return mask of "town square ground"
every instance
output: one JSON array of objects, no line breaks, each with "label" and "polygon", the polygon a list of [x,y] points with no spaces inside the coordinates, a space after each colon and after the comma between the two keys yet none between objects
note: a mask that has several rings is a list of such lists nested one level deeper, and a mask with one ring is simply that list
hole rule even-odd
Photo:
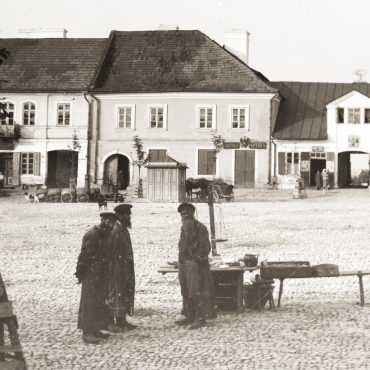
[{"label": "town square ground", "polygon": [[[29,369],[67,370],[72,369],[312,369],[370,369],[370,277],[364,277],[365,306],[359,306],[358,280],[356,276],[335,278],[289,279],[285,281],[281,307],[274,312],[266,308],[260,312],[246,309],[243,313],[221,312],[216,319],[207,321],[207,327],[192,331],[175,326],[174,320],[180,316],[181,298],[177,276],[173,274],[162,275],[156,270],[168,260],[176,260],[180,223],[176,203],[158,203],[134,202],[131,231],[135,257],[137,294],[135,314],[131,321],[139,326],[137,330],[115,334],[99,345],[88,345],[83,343],[76,325],[80,288],[73,276],[83,234],[99,220],[98,204],[25,203],[23,196],[13,197],[0,197],[0,270],[19,323],[19,334]],[[370,190],[364,189],[330,190],[327,194],[310,190],[307,199],[293,200],[291,195],[282,191],[268,191],[246,195],[243,202],[221,203],[226,242],[218,244],[218,251],[223,258],[240,258],[246,253],[260,253],[259,260],[282,261],[296,260],[310,261],[311,265],[327,263],[339,265],[340,270],[370,270]],[[198,219],[209,227],[208,204],[197,204]],[[220,214],[220,205],[215,204],[216,220]],[[276,299],[279,284],[277,280],[274,293]],[[114,204],[109,202],[107,210],[113,210]]]}]

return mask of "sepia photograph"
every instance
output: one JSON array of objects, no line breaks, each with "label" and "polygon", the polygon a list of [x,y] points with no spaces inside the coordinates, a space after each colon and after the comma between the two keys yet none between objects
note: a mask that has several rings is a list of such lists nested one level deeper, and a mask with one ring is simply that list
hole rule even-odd
[{"label": "sepia photograph", "polygon": [[366,0],[280,0],[79,0],[13,0],[0,5],[0,370],[334,370],[370,370],[370,2]]}]

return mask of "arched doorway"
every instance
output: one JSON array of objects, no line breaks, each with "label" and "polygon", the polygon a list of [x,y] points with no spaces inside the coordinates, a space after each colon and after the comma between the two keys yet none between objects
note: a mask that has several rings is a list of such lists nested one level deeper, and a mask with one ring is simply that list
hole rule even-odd
[{"label": "arched doorway", "polygon": [[49,151],[47,159],[48,163],[47,181],[47,187],[61,187],[66,188],[70,186],[70,179],[77,179],[78,169],[78,152],[69,150],[57,150],[53,151]]},{"label": "arched doorway", "polygon": [[358,151],[347,151],[345,152],[338,153],[338,186],[342,188],[363,188],[368,187],[369,179],[369,153]]},{"label": "arched doorway", "polygon": [[116,154],[109,156],[106,160],[104,164],[104,176],[103,183],[106,185],[117,185],[118,190],[125,190],[129,186],[130,180],[130,164],[129,159],[125,156],[121,154]]}]

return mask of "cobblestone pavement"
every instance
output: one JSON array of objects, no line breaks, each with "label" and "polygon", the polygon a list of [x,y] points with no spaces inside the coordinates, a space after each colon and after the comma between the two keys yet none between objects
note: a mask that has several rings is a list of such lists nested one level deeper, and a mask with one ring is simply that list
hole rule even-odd
[{"label": "cobblestone pavement", "polygon": [[[367,369],[370,363],[370,277],[364,277],[366,306],[358,306],[359,294],[357,277],[286,280],[281,308],[275,313],[267,309],[261,312],[246,310],[243,314],[222,313],[199,331],[190,331],[175,326],[173,322],[178,316],[182,304],[176,275],[160,275],[156,270],[164,261],[176,259],[180,223],[175,204],[138,203],[134,205],[132,237],[135,255],[137,286],[136,312],[132,322],[140,326],[137,330],[116,334],[98,346],[84,344],[76,327],[80,288],[73,275],[82,237],[85,231],[98,221],[98,208],[96,204],[24,204],[21,198],[12,201],[0,197],[0,230],[1,234],[0,269],[20,325],[19,330],[29,369],[212,369]],[[237,258],[249,252],[260,253],[260,259],[277,260],[309,260],[311,264],[328,263],[338,264],[341,270],[370,269],[370,190],[336,190],[325,196],[317,196],[302,200],[251,202],[241,203],[222,203],[222,210],[228,241],[217,246],[222,257]],[[208,206],[200,203],[197,207],[199,220],[208,223]],[[219,214],[219,205],[215,206],[216,219]]]}]

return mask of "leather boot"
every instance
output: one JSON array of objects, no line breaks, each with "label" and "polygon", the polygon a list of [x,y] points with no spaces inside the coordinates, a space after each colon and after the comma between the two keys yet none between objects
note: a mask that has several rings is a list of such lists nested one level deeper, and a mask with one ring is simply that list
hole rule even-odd
[{"label": "leather boot", "polygon": [[192,324],[190,325],[189,330],[193,330],[201,328],[201,327],[205,326],[205,321],[206,323],[205,319],[200,319],[196,318]]},{"label": "leather boot", "polygon": [[97,338],[104,339],[108,339],[110,336],[110,334],[101,332],[102,331],[97,331],[92,334]]},{"label": "leather boot", "polygon": [[82,337],[82,338],[85,343],[92,344],[98,344],[100,343],[100,339],[94,336],[93,334],[89,333],[84,333]]},{"label": "leather boot", "polygon": [[194,321],[192,318],[186,317],[183,319],[175,321],[175,324],[179,326],[184,326],[190,324]]},{"label": "leather boot", "polygon": [[137,325],[132,324],[128,322],[127,323],[126,317],[117,317],[116,320],[116,325],[121,328],[128,330],[133,330],[137,328]]},{"label": "leather boot", "polygon": [[119,327],[115,324],[109,324],[107,329],[109,332],[118,333],[121,331],[120,327]]}]

